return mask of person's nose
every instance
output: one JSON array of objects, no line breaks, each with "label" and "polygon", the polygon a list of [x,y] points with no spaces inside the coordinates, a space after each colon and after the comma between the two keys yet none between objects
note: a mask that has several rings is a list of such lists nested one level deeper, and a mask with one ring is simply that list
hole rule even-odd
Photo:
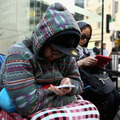
[{"label": "person's nose", "polygon": [[84,42],[87,42],[87,38],[84,38]]}]

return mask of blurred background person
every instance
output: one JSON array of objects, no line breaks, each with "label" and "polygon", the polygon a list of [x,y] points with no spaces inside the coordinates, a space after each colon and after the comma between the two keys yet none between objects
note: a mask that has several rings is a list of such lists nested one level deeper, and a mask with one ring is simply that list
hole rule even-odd
[{"label": "blurred background person", "polygon": [[120,45],[119,43],[117,50],[119,62],[120,65]]},{"label": "blurred background person", "polygon": [[100,48],[99,50],[100,42],[98,41],[95,42],[95,48],[94,46],[93,51],[95,54],[96,55],[100,54]]},{"label": "blurred background person", "polygon": [[109,51],[108,50],[106,47],[106,43],[103,43],[103,54],[104,56],[108,56]]}]

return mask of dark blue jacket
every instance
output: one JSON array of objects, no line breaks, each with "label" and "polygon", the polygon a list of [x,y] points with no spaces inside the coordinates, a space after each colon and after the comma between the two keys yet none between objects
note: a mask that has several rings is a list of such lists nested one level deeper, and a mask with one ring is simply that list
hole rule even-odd
[{"label": "dark blue jacket", "polygon": [[0,69],[1,71],[1,67],[5,59],[5,55],[1,54],[0,55]]}]

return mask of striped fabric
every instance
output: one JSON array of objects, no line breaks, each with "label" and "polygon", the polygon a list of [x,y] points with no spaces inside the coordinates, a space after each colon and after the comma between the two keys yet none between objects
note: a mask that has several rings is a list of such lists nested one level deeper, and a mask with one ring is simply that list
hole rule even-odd
[{"label": "striped fabric", "polygon": [[10,120],[99,120],[99,114],[96,108],[93,104],[88,101],[82,100],[74,100],[76,101],[72,101],[74,102],[70,104],[62,107],[60,107],[49,109],[42,110],[35,113],[26,118],[22,118],[19,114],[15,113],[12,113],[8,114],[4,111],[2,110],[0,113],[0,119],[3,120],[1,119]]}]

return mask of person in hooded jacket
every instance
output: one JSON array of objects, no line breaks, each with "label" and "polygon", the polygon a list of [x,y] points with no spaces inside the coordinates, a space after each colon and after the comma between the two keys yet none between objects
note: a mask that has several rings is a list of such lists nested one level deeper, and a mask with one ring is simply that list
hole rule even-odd
[{"label": "person in hooded jacket", "polygon": [[[82,99],[82,97],[78,96],[83,90],[84,85],[80,77],[78,68],[77,63],[74,57],[79,56],[79,52],[76,48],[79,42],[80,36],[80,30],[76,22],[73,17],[70,13],[62,4],[58,3],[53,3],[55,4],[50,5],[46,11],[44,16],[39,23],[35,28],[31,36],[25,40],[22,41],[11,46],[8,51],[6,57],[1,73],[0,82],[0,88],[6,88],[9,96],[16,108],[16,112],[7,114],[7,112],[3,108],[0,114],[0,118],[8,118],[16,120],[20,119],[21,120],[25,117],[24,120],[32,118],[33,119],[41,119],[52,120],[54,119],[61,120],[61,118],[66,119],[74,119],[74,118],[78,120],[82,119],[92,120],[90,119],[99,120],[99,113],[95,105],[88,101]],[[62,88],[60,89],[56,87],[60,85],[75,85],[75,88]]]},{"label": "person in hooded jacket", "polygon": [[99,52],[101,52],[99,48],[100,44],[100,41],[95,41],[94,45],[95,43],[95,47],[93,49],[94,54],[97,55],[101,53]]},{"label": "person in hooded jacket", "polygon": [[[110,94],[106,95],[101,95],[97,93],[96,93],[90,89],[90,85],[86,87],[87,89],[81,94],[83,98],[90,101],[97,106],[98,109],[100,113],[100,120],[113,120],[119,109],[120,101],[120,95],[119,93],[115,88]],[[96,59],[94,54],[93,51],[87,48],[89,42],[91,38],[92,32],[92,28],[88,23],[82,22],[78,22],[78,25],[81,30],[81,36],[78,47],[76,48],[79,50],[80,56],[77,60],[78,66],[83,69],[90,73],[94,73],[98,74],[99,73],[99,69],[103,69],[105,66],[106,65],[99,66],[99,68],[95,69],[97,68],[93,67],[97,62],[98,60]],[[81,74],[81,78],[85,83],[85,81]]]}]

